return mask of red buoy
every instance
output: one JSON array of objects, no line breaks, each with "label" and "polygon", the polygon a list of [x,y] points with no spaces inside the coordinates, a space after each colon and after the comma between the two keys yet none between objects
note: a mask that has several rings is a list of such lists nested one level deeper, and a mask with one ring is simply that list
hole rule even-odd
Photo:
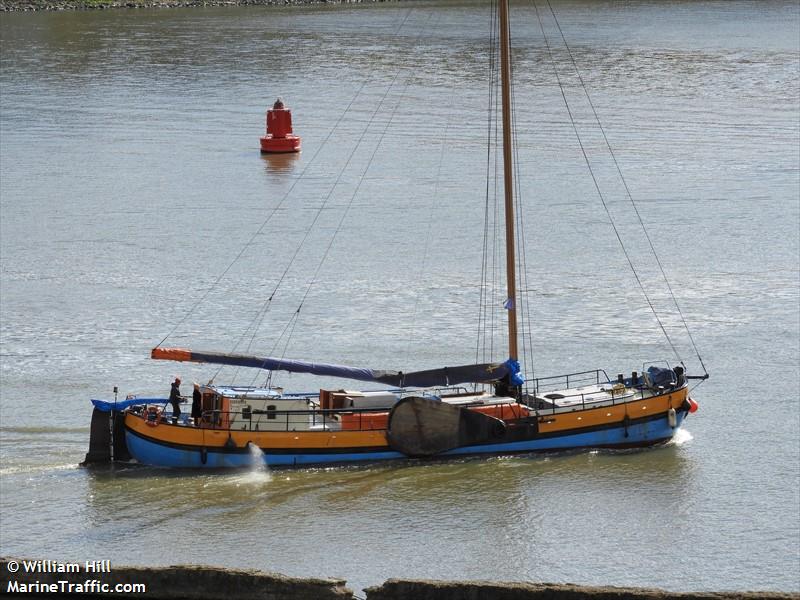
[{"label": "red buoy", "polygon": [[291,113],[290,109],[286,108],[281,98],[278,98],[271,109],[266,112],[266,136],[260,138],[261,152],[270,153],[280,153],[299,152],[301,148],[301,138],[292,133]]},{"label": "red buoy", "polygon": [[699,407],[699,405],[696,401],[689,397],[687,397],[689,404],[689,408],[688,413],[693,413],[697,411]]}]

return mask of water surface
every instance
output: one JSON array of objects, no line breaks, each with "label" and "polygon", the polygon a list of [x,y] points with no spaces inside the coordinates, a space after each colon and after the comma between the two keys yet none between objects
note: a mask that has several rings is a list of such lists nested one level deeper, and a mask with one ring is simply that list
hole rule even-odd
[{"label": "water surface", "polygon": [[[488,8],[480,3],[456,1],[352,6],[206,8],[4,15],[0,23],[0,272],[2,356],[0,411],[0,554],[139,564],[204,563],[346,578],[356,590],[392,577],[552,581],[690,589],[800,589],[800,449],[798,438],[800,117],[798,6],[791,2],[553,2],[581,80],[546,6],[514,5],[515,104],[534,358],[526,367],[542,375],[601,367],[613,374],[673,355],[630,273],[582,158],[562,97],[563,88],[612,216],[622,229],[680,355],[696,373],[700,365],[650,258],[581,84],[583,79],[712,378],[692,393],[701,404],[673,445],[642,452],[577,454],[439,463],[215,475],[126,468],[93,473],[76,467],[88,448],[89,397],[167,393],[171,378],[263,383],[264,375],[150,361],[149,349],[159,342],[223,351],[240,350],[403,370],[469,362],[475,357],[487,161]],[[257,152],[266,108],[278,95],[286,99],[304,145],[300,156],[265,158]],[[277,382],[293,389],[317,389],[319,380],[284,375]],[[248,328],[278,287],[256,335]],[[499,335],[492,354],[504,357]]]}]

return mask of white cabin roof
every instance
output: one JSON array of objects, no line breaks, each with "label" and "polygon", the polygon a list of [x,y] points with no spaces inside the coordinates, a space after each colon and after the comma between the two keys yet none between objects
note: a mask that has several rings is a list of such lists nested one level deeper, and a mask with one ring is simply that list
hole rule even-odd
[{"label": "white cabin roof", "polygon": [[206,386],[206,389],[210,389],[217,393],[228,398],[268,399],[278,399],[282,394],[283,388],[260,388],[244,386]]}]

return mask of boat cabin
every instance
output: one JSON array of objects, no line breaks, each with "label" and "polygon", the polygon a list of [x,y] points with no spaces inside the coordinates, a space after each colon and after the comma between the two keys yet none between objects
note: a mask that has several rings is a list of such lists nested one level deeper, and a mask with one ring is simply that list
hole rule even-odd
[{"label": "boat cabin", "polygon": [[299,431],[309,429],[308,413],[313,407],[310,398],[303,396],[283,396],[282,388],[262,388],[227,386],[201,386],[201,417],[200,426],[238,430],[271,431]]}]

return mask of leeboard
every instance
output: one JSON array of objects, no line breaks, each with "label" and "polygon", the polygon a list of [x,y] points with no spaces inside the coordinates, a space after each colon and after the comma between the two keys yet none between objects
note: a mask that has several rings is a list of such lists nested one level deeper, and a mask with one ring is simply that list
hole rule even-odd
[{"label": "leeboard", "polygon": [[443,402],[437,399],[418,397],[408,397],[399,401],[390,412],[388,424],[387,439],[391,448],[408,456],[415,457],[433,456],[459,447],[495,441],[505,436],[506,426],[502,420]]}]

